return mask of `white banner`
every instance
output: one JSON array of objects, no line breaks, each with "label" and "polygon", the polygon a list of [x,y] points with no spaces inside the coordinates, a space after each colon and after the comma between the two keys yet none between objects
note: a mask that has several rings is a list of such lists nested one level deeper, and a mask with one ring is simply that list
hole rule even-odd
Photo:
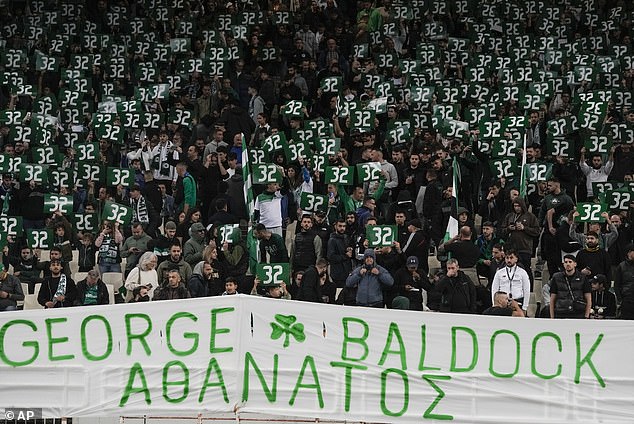
[{"label": "white banner", "polygon": [[634,326],[627,321],[547,320],[442,314],[321,305],[240,295],[189,300],[6,313],[0,315],[0,407],[42,407],[46,417],[209,414],[224,412],[242,412],[369,422],[410,423],[432,420],[449,420],[459,423],[495,423],[634,422],[634,359]]}]

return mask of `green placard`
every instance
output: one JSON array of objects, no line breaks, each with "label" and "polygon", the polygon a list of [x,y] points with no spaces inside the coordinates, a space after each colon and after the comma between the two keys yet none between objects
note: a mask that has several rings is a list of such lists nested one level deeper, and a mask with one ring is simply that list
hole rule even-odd
[{"label": "green placard", "polygon": [[352,185],[354,182],[354,167],[350,166],[346,167],[342,166],[339,167],[327,166],[325,172],[325,182],[328,183],[346,185]]},{"label": "green placard", "polygon": [[126,188],[130,187],[134,184],[135,176],[133,170],[129,168],[108,167],[106,175],[106,185],[111,186],[117,186],[121,185]]},{"label": "green placard", "polygon": [[616,182],[610,181],[607,181],[603,182],[593,182],[592,185],[593,195],[596,197],[600,195],[601,194],[605,195],[606,192],[615,190],[619,188],[619,184]]},{"label": "green placard", "polygon": [[20,182],[25,182],[33,181],[40,184],[47,180],[47,166],[43,165],[39,165],[28,163],[23,163],[19,165],[19,178]]},{"label": "green placard", "polygon": [[608,154],[612,146],[613,142],[612,138],[608,136],[604,135],[590,135],[585,138],[584,142],[584,146],[588,153]]},{"label": "green placard", "polygon": [[607,211],[607,205],[604,203],[578,203],[576,209],[579,215],[575,217],[575,222],[603,222],[606,220],[600,215]]},{"label": "green placard", "polygon": [[309,161],[308,166],[315,172],[325,173],[325,171],[329,163],[329,159],[327,156],[315,154]]},{"label": "green placard", "polygon": [[350,128],[355,130],[358,132],[365,133],[373,131],[375,122],[375,112],[372,110],[355,110],[350,113]]},{"label": "green placard", "polygon": [[273,164],[257,164],[252,167],[252,178],[254,184],[260,184],[281,183],[282,179],[282,176],[277,166]]},{"label": "green placard", "polygon": [[95,132],[98,139],[104,139],[112,142],[118,144],[122,144],[124,135],[124,127],[110,123],[104,123],[99,125],[95,126]]},{"label": "green placard", "polygon": [[282,112],[284,116],[289,117],[295,117],[300,118],[304,117],[304,113],[303,109],[305,108],[305,102],[300,101],[296,100],[291,100],[282,106]]},{"label": "green placard", "polygon": [[132,219],[133,211],[131,207],[126,206],[116,203],[106,201],[101,218],[104,221],[117,222],[122,225],[128,225]]},{"label": "green placard", "polygon": [[21,237],[23,233],[23,218],[20,216],[0,216],[0,233],[6,235]]},{"label": "green placard", "polygon": [[247,152],[249,159],[251,165],[268,163],[269,159],[269,156],[266,150],[262,149],[252,148],[248,148]]},{"label": "green placard", "polygon": [[342,88],[342,77],[336,77],[327,77],[321,80],[321,88],[323,92],[328,93],[339,93]]},{"label": "green placard", "polygon": [[316,141],[316,150],[315,148],[317,154],[326,155],[330,155],[334,156],[339,152],[341,144],[341,140],[338,138],[321,138]]},{"label": "green placard", "polygon": [[299,162],[300,158],[304,158],[312,156],[312,152],[308,142],[299,141],[287,144],[284,149],[285,155],[288,162]]},{"label": "green placard", "polygon": [[46,250],[52,248],[54,239],[52,230],[38,229],[30,229],[26,230],[27,242],[28,247],[32,249],[42,249]]},{"label": "green placard", "polygon": [[492,174],[496,178],[501,178],[503,177],[508,178],[512,177],[519,176],[518,165],[517,160],[514,156],[513,158],[505,158],[493,160],[489,162]]},{"label": "green placard", "polygon": [[316,212],[320,211],[325,212],[328,208],[328,196],[314,193],[302,192],[300,199],[300,207],[302,211],[309,212]]},{"label": "green placard", "polygon": [[518,140],[512,139],[501,138],[499,139],[495,139],[491,141],[492,151],[491,156],[497,158],[502,158],[517,155],[517,150],[520,144]]},{"label": "green placard", "polygon": [[193,113],[191,110],[176,108],[171,108],[168,118],[168,123],[185,126],[186,127],[190,127],[192,123],[193,117]]},{"label": "green placard", "polygon": [[19,173],[19,169],[22,162],[22,157],[11,156],[4,154],[0,154],[0,173],[10,173],[15,174]]},{"label": "green placard", "polygon": [[368,181],[375,181],[380,179],[382,175],[380,163],[376,162],[369,162],[367,163],[361,163],[356,165],[357,173],[358,177],[357,178],[360,183]]},{"label": "green placard", "polygon": [[97,213],[88,214],[84,213],[76,213],[73,215],[73,219],[74,225],[76,230],[89,232],[96,233],[99,228],[99,217]]},{"label": "green placard", "polygon": [[77,179],[82,180],[98,182],[103,180],[102,175],[103,168],[99,165],[95,163],[89,162],[78,162],[76,166],[77,166]]},{"label": "green placard", "polygon": [[41,146],[33,148],[33,160],[35,163],[49,165],[56,165],[61,164],[62,157],[57,146]]},{"label": "green placard", "polygon": [[562,136],[560,137],[555,137],[547,139],[547,148],[549,154],[553,156],[562,156],[566,158],[570,158],[574,157],[574,143]]},{"label": "green placard", "polygon": [[274,263],[270,264],[257,264],[256,276],[264,286],[283,283],[289,284],[290,280],[290,267],[289,263]]},{"label": "green placard", "polygon": [[236,243],[240,240],[241,236],[241,231],[238,224],[230,224],[228,225],[224,225],[219,228],[218,232],[218,236],[221,244],[227,243],[231,244],[232,243]]},{"label": "green placard", "polygon": [[366,238],[367,238],[369,247],[381,247],[392,246],[397,239],[397,227],[392,225],[372,225],[366,227]]},{"label": "green placard", "polygon": [[541,162],[537,163],[532,163],[525,165],[528,172],[527,177],[527,181],[536,182],[545,181],[551,176],[552,170],[552,163]]},{"label": "green placard", "polygon": [[70,214],[73,209],[73,200],[72,196],[66,196],[55,194],[44,194],[44,205],[43,209],[45,213],[53,213],[59,210],[64,214]]},{"label": "green placard", "polygon": [[288,144],[284,133],[279,133],[270,136],[266,138],[262,141],[262,147],[267,153],[271,154],[276,151],[283,150],[286,145]]},{"label": "green placard", "polygon": [[629,189],[624,187],[625,188],[605,192],[605,201],[601,203],[606,206],[606,210],[616,211],[617,210],[624,211],[628,211],[631,203],[634,198],[634,192],[630,191]]}]

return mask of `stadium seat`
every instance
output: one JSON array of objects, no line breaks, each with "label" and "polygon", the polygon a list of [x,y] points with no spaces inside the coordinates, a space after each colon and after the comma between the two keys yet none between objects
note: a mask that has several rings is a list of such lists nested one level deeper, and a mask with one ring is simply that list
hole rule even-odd
[{"label": "stadium seat", "polygon": [[102,274],[101,278],[104,283],[108,285],[109,284],[113,286],[116,293],[121,288],[123,284],[123,277],[122,273],[114,272],[107,272],[103,274]]},{"label": "stadium seat", "polygon": [[75,283],[77,283],[80,281],[81,281],[86,278],[87,274],[87,272],[78,272],[74,273],[72,278]]},{"label": "stadium seat", "polygon": [[[41,283],[36,283],[34,290],[34,294],[25,294],[25,297],[23,309],[26,310],[38,309],[42,309],[42,306],[38,302],[37,298],[41,287]],[[28,293],[28,284],[26,289],[25,293]]]},{"label": "stadium seat", "polygon": [[115,302],[114,298],[115,290],[113,285],[111,284],[106,284],[107,290],[108,288],[109,298],[109,304],[114,304]]}]

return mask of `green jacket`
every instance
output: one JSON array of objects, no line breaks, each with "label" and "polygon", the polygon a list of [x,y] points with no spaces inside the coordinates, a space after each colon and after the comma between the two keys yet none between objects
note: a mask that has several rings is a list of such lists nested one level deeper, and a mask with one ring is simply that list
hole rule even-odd
[{"label": "green jacket", "polygon": [[[344,213],[353,212],[363,205],[363,201],[359,202],[352,198],[345,190],[343,186],[337,184],[337,191],[342,203],[344,207]],[[376,191],[370,197],[376,200],[380,199],[383,194],[385,187],[386,179],[381,177],[379,185]]]}]

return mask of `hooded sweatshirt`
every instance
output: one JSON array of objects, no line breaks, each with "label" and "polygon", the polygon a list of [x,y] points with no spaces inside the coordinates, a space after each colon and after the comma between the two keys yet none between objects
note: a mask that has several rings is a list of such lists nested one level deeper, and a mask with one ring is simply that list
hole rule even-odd
[{"label": "hooded sweatshirt", "polygon": [[205,233],[198,232],[206,228],[200,223],[194,223],[189,230],[190,237],[185,244],[183,250],[183,256],[185,261],[193,267],[202,260],[202,255],[204,248],[204,241]]},{"label": "hooded sweatshirt", "polygon": [[[387,287],[391,287],[394,282],[393,278],[387,270],[376,263],[376,256],[373,249],[366,249],[363,258],[363,264],[352,271],[346,281],[346,287],[351,287],[358,286],[356,301],[358,306],[375,306],[383,303],[383,294],[382,290],[383,286]],[[371,265],[366,265],[364,260],[368,257],[372,257],[375,262]],[[371,272],[374,267],[380,271],[376,275]],[[365,269],[364,275],[360,273],[362,269]]]},{"label": "hooded sweatshirt", "polygon": [[[540,228],[538,220],[536,216],[527,210],[526,202],[523,199],[519,198],[513,201],[513,203],[519,203],[522,213],[518,214],[513,211],[506,215],[502,224],[502,231],[508,243],[520,253],[528,253],[532,252],[533,243],[534,237],[538,236],[540,232]],[[517,229],[511,229],[508,227],[515,224],[520,223],[525,227],[521,231]]]}]

